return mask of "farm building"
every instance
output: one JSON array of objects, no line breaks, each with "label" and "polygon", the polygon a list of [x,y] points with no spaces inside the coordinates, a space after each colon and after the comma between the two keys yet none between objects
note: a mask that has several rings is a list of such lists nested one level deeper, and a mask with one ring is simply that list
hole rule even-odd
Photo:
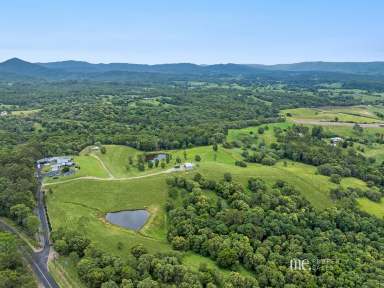
[{"label": "farm building", "polygon": [[330,139],[331,144],[334,146],[338,145],[336,144],[343,141],[344,139],[340,137],[334,137]]},{"label": "farm building", "polygon": [[193,168],[193,164],[191,163],[184,163],[184,165],[183,165],[186,170],[194,169]]},{"label": "farm building", "polygon": [[54,157],[44,158],[37,161],[37,166],[39,170],[43,165],[45,166],[49,166],[50,170],[44,174],[45,176],[52,177],[61,175],[62,169],[62,168],[67,167],[71,167],[75,165],[71,157],[63,156],[59,156],[61,157]]}]

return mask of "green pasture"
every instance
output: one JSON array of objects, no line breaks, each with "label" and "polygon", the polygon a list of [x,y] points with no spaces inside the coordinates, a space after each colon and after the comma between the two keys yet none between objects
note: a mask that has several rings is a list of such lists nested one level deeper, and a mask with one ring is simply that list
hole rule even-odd
[{"label": "green pasture", "polygon": [[384,216],[384,204],[383,197],[379,203],[372,201],[367,198],[359,198],[358,200],[358,204],[361,210],[365,211],[366,212],[379,218],[383,218]]},{"label": "green pasture", "polygon": [[[278,128],[285,129],[292,125],[291,123],[283,122],[281,123],[276,123],[266,124],[258,126],[254,126],[241,129],[229,129],[227,139],[228,142],[236,141],[237,140],[241,141],[244,139],[251,139],[254,144],[259,143],[262,138],[267,145],[277,141],[274,135],[274,127]],[[265,129],[263,134],[258,134],[258,130],[261,126]]]},{"label": "green pasture", "polygon": [[[144,245],[153,252],[163,249],[169,249],[165,239],[165,213],[163,207],[167,197],[167,189],[165,181],[166,175],[160,175],[141,179],[135,179],[127,181],[87,180],[82,180],[64,183],[50,186],[52,192],[46,194],[48,211],[51,223],[54,229],[64,225],[76,225],[76,223],[84,223],[83,228],[85,233],[98,245],[102,248],[115,254],[121,254],[116,245],[120,242],[123,243],[124,247],[129,248],[140,243]],[[140,232],[136,232],[107,223],[104,216],[108,212],[127,210],[132,210],[135,209],[146,209],[152,214],[146,225]]]},{"label": "green pasture", "polygon": [[35,109],[31,110],[21,110],[13,111],[12,110],[11,115],[16,116],[29,116],[37,113],[41,111],[41,109]]},{"label": "green pasture", "polygon": [[311,108],[299,108],[282,110],[282,115],[287,117],[287,121],[302,120],[307,120],[330,121],[346,122],[361,123],[369,123],[384,122],[374,113],[373,109],[366,106],[354,106],[350,107],[333,107]]}]

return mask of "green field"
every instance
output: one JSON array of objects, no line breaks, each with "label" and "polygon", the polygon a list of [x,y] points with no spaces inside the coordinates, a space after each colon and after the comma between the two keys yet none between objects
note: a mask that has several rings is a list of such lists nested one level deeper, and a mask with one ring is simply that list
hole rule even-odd
[{"label": "green field", "polygon": [[[374,112],[379,112],[383,111],[382,107],[376,106],[353,106],[349,107],[333,107],[311,108],[299,108],[282,110],[282,115],[287,117],[287,120],[291,121],[300,120],[307,120],[330,121],[335,121],[336,119],[340,122],[367,123],[380,123],[384,121],[377,116]],[[292,116],[287,116],[290,114]]]},{"label": "green field", "polygon": [[[154,253],[158,249],[168,249],[168,245],[165,242],[165,214],[162,206],[166,200],[167,192],[165,180],[165,175],[146,178],[144,182],[141,179],[126,181],[88,180],[75,181],[51,186],[53,192],[47,194],[47,203],[48,211],[53,229],[57,228],[63,225],[72,225],[78,223],[79,219],[86,224],[83,231],[102,248],[115,254],[121,254],[117,247],[117,243],[122,242],[128,248],[141,243]],[[144,230],[138,233],[112,225],[106,222],[104,217],[107,212],[135,209],[141,208],[145,208],[152,214]]]},{"label": "green field", "polygon": [[37,113],[41,111],[41,109],[35,109],[31,110],[23,110],[13,111],[12,110],[11,115],[18,116],[29,116]]},{"label": "green field", "polygon": [[[249,127],[241,129],[230,129],[228,132],[227,141],[230,142],[237,140],[249,139],[253,139],[252,143],[256,144],[260,142],[262,138],[267,145],[277,141],[274,135],[274,127],[283,129],[287,128],[293,124],[285,122],[283,123],[278,123],[268,124],[257,126]],[[261,126],[265,129],[262,135],[258,134],[258,130]],[[264,128],[269,127],[266,129]]]},{"label": "green field", "polygon": [[379,144],[375,143],[375,144],[368,146],[365,147],[365,150],[364,155],[368,157],[372,157],[376,159],[376,163],[379,164],[381,164],[384,160],[384,144]]},{"label": "green field", "polygon": [[372,201],[366,198],[361,198],[357,200],[359,201],[358,202],[360,209],[379,218],[383,218],[384,216],[384,199],[380,199],[382,200],[378,203]]}]

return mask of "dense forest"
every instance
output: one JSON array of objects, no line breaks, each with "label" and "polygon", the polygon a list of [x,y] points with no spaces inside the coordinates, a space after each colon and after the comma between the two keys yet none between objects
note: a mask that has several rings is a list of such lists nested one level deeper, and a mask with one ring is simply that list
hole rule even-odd
[{"label": "dense forest", "polygon": [[102,251],[92,244],[90,240],[83,236],[81,232],[81,224],[76,228],[63,228],[55,232],[52,237],[55,242],[55,249],[63,255],[67,255],[77,262],[77,271],[80,278],[87,287],[96,288],[100,287],[105,288],[115,288],[120,287],[125,288],[138,287],[136,288],[157,287],[181,287],[185,288],[196,287],[208,287],[212,288],[217,287],[222,287],[233,288],[237,287],[252,288],[257,287],[257,281],[251,277],[245,277],[235,272],[231,273],[225,282],[221,275],[217,270],[209,268],[204,265],[200,266],[198,271],[193,270],[181,264],[181,254],[176,252],[151,254],[141,245],[136,246],[131,249],[131,254],[128,260],[123,260],[119,257],[111,255]]},{"label": "dense forest", "polygon": [[[168,239],[175,249],[185,251],[190,250],[213,259],[220,267],[236,269],[242,266],[255,273],[258,285],[262,287],[379,287],[383,280],[382,255],[384,230],[382,221],[361,212],[353,201],[341,203],[340,207],[328,209],[320,212],[314,209],[294,188],[281,181],[277,181],[272,187],[268,187],[261,178],[250,178],[246,188],[232,181],[231,174],[226,174],[221,182],[205,179],[201,174],[196,174],[193,181],[180,177],[169,178],[170,193],[172,197],[167,206],[169,221]],[[304,258],[308,260],[309,269],[304,271],[289,269],[291,260]],[[213,193],[214,197],[208,196]]]},{"label": "dense forest", "polygon": [[2,168],[0,171],[0,215],[11,218],[17,224],[21,226],[26,232],[32,236],[37,232],[39,225],[39,219],[34,215],[33,210],[35,207],[35,200],[36,182],[34,168],[34,164],[37,159],[39,159],[40,153],[37,145],[19,145],[15,149],[6,151],[0,154],[0,164]]},{"label": "dense forest", "polygon": [[0,232],[0,287],[21,288],[28,288],[37,287],[37,284],[25,262],[22,258],[18,249],[18,244],[16,239],[11,235],[7,233]]}]

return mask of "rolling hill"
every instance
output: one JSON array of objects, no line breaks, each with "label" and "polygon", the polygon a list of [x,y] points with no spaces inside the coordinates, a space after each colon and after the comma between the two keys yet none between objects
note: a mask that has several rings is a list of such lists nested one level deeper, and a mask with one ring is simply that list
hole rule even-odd
[{"label": "rolling hill", "polygon": [[14,77],[30,77],[50,79],[61,79],[76,78],[99,79],[128,78],[132,76],[132,73],[146,73],[178,76],[182,75],[201,76],[210,76],[225,75],[237,77],[238,76],[260,76],[268,78],[287,77],[320,77],[325,79],[328,77],[334,78],[345,77],[358,77],[358,75],[365,75],[368,77],[380,77],[384,76],[384,62],[307,62],[291,64],[266,65],[252,64],[235,64],[231,63],[225,64],[201,65],[190,63],[156,64],[155,65],[123,63],[111,63],[107,64],[101,63],[95,64],[83,61],[66,61],[43,63],[31,63],[17,58],[13,58],[1,63],[0,64],[0,79],[6,79]]}]

